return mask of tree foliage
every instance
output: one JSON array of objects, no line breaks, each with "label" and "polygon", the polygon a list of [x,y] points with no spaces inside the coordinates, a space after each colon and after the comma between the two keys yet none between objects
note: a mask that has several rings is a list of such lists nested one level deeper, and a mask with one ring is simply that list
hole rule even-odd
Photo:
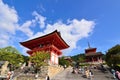
[{"label": "tree foliage", "polygon": [[71,57],[73,61],[77,62],[79,59],[79,54],[77,55],[75,55]]},{"label": "tree foliage", "polygon": [[74,67],[78,67],[80,63],[84,63],[86,59],[85,56],[86,55],[82,53],[71,57],[74,63],[73,64]]},{"label": "tree foliage", "polygon": [[63,56],[59,58],[59,65],[65,66],[66,64],[67,68],[70,64],[70,61],[66,60],[64,56]]},{"label": "tree foliage", "polygon": [[78,62],[80,63],[84,63],[86,59],[85,56],[85,54],[81,54],[80,53]]},{"label": "tree foliage", "polygon": [[32,53],[34,54],[30,57],[30,61],[34,63],[34,65],[36,68],[40,68],[42,66],[48,65],[48,61],[50,58],[50,53],[44,51],[40,51],[38,52]]},{"label": "tree foliage", "polygon": [[106,59],[105,59],[108,65],[112,67],[114,67],[118,65],[119,63],[120,65],[120,45],[117,45],[109,49],[107,53],[106,54]]},{"label": "tree foliage", "polygon": [[18,63],[23,63],[24,61],[23,55],[20,54],[18,50],[13,47],[9,46],[8,47],[2,48],[0,48],[0,61],[9,61],[10,64],[14,67],[19,67],[21,65]]},{"label": "tree foliage", "polygon": [[72,60],[76,62],[83,63],[81,62],[85,62],[85,54],[77,54],[79,55],[72,56]]}]

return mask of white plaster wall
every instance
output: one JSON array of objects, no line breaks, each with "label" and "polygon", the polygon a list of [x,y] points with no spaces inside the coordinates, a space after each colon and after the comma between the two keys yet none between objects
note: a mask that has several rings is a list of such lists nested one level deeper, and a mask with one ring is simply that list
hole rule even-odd
[{"label": "white plaster wall", "polygon": [[55,63],[58,64],[58,55],[55,55]]},{"label": "white plaster wall", "polygon": [[51,52],[51,63],[54,64],[58,64],[58,55],[53,52]]},{"label": "white plaster wall", "polygon": [[53,65],[54,61],[54,54],[55,53],[51,52],[51,62]]}]

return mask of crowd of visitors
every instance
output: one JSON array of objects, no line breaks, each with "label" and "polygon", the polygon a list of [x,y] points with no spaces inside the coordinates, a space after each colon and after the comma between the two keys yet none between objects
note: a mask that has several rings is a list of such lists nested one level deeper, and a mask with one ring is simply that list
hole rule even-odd
[{"label": "crowd of visitors", "polygon": [[[72,73],[77,74],[82,74],[82,76],[91,80],[94,80],[94,72],[92,72],[96,69],[100,70],[105,73],[106,70],[103,65],[98,66],[100,67],[96,66],[98,67],[94,66],[95,67],[91,66],[79,67],[73,67],[73,69]],[[120,80],[120,71],[118,70],[111,69],[112,75],[114,76],[111,76],[115,79],[113,80]]]},{"label": "crowd of visitors", "polygon": [[92,69],[92,67],[90,67],[84,66],[86,67],[81,67],[79,68],[73,67],[73,69],[72,73],[77,74],[82,74],[82,76],[87,78],[91,80],[93,80],[94,76]]}]

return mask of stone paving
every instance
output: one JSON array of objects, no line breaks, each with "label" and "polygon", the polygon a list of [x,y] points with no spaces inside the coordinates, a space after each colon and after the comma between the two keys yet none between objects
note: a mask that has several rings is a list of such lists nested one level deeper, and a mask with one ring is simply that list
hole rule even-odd
[{"label": "stone paving", "polygon": [[[70,72],[72,72],[72,68],[70,67],[66,69],[62,72],[52,78],[51,80],[90,80],[90,79],[83,77],[82,74],[74,74]],[[98,70],[99,69],[94,69],[93,71],[94,75],[94,79],[92,80],[114,80],[112,75],[108,70],[104,71]]]}]

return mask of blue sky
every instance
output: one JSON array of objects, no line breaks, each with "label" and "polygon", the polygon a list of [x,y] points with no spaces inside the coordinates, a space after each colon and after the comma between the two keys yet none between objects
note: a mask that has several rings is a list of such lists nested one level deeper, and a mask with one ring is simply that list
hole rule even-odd
[{"label": "blue sky", "polygon": [[27,55],[26,53],[25,53],[27,49],[19,44],[19,42],[25,41],[30,39],[44,35],[53,31],[57,29],[57,30],[61,32],[61,35],[66,42],[70,45],[70,49],[63,50],[64,55],[75,55],[80,53],[84,53],[84,49],[88,48],[88,42],[90,43],[91,47],[96,47],[98,52],[99,51],[100,51],[104,53],[109,49],[117,44],[120,44],[120,0],[0,0],[0,47],[12,46],[18,49],[22,54]]}]

